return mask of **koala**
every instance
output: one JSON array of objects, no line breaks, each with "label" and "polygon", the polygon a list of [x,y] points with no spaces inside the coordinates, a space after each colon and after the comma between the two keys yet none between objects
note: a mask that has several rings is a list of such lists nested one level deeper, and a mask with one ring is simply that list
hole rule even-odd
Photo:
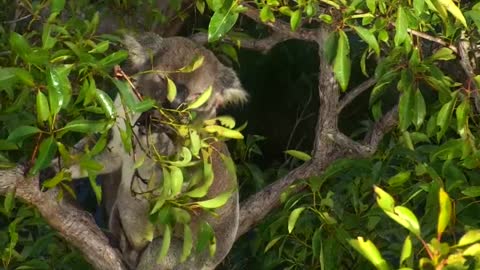
[{"label": "koala", "polygon": [[[136,86],[143,95],[152,97],[162,104],[166,103],[167,86],[166,75],[176,83],[179,98],[173,101],[172,108],[182,103],[188,103],[194,100],[209,87],[213,86],[213,93],[208,102],[196,111],[206,118],[216,116],[217,110],[231,104],[244,104],[248,99],[248,94],[243,88],[235,72],[221,63],[211,51],[184,37],[172,37],[164,38],[154,33],[146,33],[136,39],[130,35],[125,35],[124,44],[129,53],[129,64],[126,70],[130,73],[142,73],[135,77],[136,81]],[[177,72],[183,67],[190,65],[195,57],[200,55],[204,57],[203,65],[191,72]]]},{"label": "koala", "polygon": [[[239,199],[238,190],[235,191],[224,206],[216,210],[216,216],[204,212],[192,216],[191,228],[193,235],[197,235],[199,222],[207,221],[214,231],[217,239],[216,254],[212,258],[207,251],[200,253],[193,252],[184,264],[179,262],[183,247],[183,238],[179,235],[173,235],[168,253],[164,260],[157,264],[157,258],[163,242],[162,235],[148,219],[150,207],[149,202],[141,193],[148,189],[146,183],[141,181],[153,175],[159,184],[162,178],[162,171],[153,159],[147,158],[140,168],[134,170],[135,158],[142,156],[151,156],[146,147],[134,147],[134,153],[127,153],[120,151],[122,143],[120,133],[115,128],[108,148],[115,150],[109,154],[121,160],[121,166],[104,183],[103,188],[114,195],[105,196],[105,203],[109,217],[109,228],[130,268],[141,270],[181,270],[194,269],[213,270],[228,254],[235,240],[239,222]],[[140,73],[134,76],[136,89],[143,95],[151,97],[161,104],[173,107],[193,101],[210,86],[214,87],[212,95],[206,104],[195,110],[202,119],[214,117],[218,109],[230,104],[244,104],[249,96],[242,87],[238,78],[232,69],[225,66],[208,50],[185,38],[179,37],[163,38],[155,34],[148,33],[136,39],[131,36],[125,36],[125,44],[130,54],[130,63],[126,71]],[[215,142],[211,144],[214,149],[211,158],[214,180],[205,199],[213,198],[222,193],[238,187],[236,176],[229,173],[220,155],[230,155],[224,142]],[[152,143],[156,145],[156,149],[165,149],[162,155],[172,155],[178,150],[166,132],[158,129],[151,132],[145,132],[145,128],[140,125],[134,127],[138,145]],[[188,73],[172,72],[190,64],[196,55],[202,55],[204,59],[203,64],[193,72]],[[166,101],[166,75],[177,84],[177,99],[171,102]],[[119,97],[115,104],[121,118],[125,117]],[[118,119],[117,124],[122,130],[125,124]],[[131,121],[137,122],[138,117]],[[141,72],[151,70],[156,72]]]}]

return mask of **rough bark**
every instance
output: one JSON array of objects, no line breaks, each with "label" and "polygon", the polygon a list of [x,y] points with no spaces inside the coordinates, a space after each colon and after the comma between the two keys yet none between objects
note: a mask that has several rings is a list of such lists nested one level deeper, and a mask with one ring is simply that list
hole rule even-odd
[{"label": "rough bark", "polygon": [[55,230],[70,244],[81,252],[85,258],[95,269],[102,270],[122,270],[126,268],[118,251],[111,246],[108,239],[98,227],[90,214],[77,208],[66,201],[58,201],[55,188],[46,192],[42,192],[39,188],[38,178],[28,178],[24,177],[24,170],[21,166],[13,169],[0,171],[0,194],[3,195],[10,191],[14,191],[17,198],[37,208],[40,213],[49,225]]}]

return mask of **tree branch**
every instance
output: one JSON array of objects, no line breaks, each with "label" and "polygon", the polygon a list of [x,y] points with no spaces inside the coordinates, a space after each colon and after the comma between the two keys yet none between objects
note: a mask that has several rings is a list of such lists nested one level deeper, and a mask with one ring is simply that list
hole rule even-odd
[{"label": "tree branch", "polygon": [[109,241],[102,231],[96,225],[91,215],[75,207],[64,200],[60,201],[56,199],[57,194],[55,188],[46,192],[41,192],[39,188],[38,178],[30,178],[26,179],[23,175],[24,170],[21,166],[13,169],[0,171],[0,193],[2,195],[11,190],[15,191],[16,197],[37,208],[48,224],[55,230],[70,244],[81,252],[85,258],[95,269],[102,270],[122,270],[126,269],[119,252],[110,245]]},{"label": "tree branch", "polygon": [[340,100],[339,105],[337,111],[339,114],[344,108],[344,107],[351,103],[355,98],[367,90],[372,86],[375,85],[376,81],[374,78],[370,78],[362,83],[352,90],[348,91],[348,93]]},{"label": "tree branch", "polygon": [[[245,49],[250,49],[252,50],[265,52],[270,50],[272,48],[277,44],[284,41],[291,39],[290,35],[285,35],[281,33],[274,32],[273,34],[265,38],[259,39],[244,39],[237,43],[237,41],[229,38],[228,37],[223,40],[233,45],[237,45],[237,44],[241,47]],[[194,41],[198,43],[203,45],[208,43],[208,38],[207,34],[203,33],[197,33],[189,37]]]}]

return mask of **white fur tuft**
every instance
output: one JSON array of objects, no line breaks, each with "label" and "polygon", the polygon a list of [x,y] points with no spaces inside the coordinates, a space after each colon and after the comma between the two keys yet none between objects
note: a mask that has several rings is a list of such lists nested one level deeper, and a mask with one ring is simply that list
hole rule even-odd
[{"label": "white fur tuft", "polygon": [[228,88],[224,90],[223,95],[223,100],[225,105],[231,105],[229,104],[236,105],[241,105],[245,104],[248,100],[249,96],[247,92],[244,89],[240,88]]}]

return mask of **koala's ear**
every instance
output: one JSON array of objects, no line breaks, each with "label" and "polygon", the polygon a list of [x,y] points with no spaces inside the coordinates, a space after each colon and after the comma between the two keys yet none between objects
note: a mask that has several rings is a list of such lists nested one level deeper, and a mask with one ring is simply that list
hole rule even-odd
[{"label": "koala's ear", "polygon": [[219,82],[219,89],[223,89],[222,91],[223,101],[223,105],[227,105],[232,104],[237,105],[241,105],[247,102],[249,97],[248,93],[244,90],[234,70],[228,67],[222,65],[222,66],[219,70],[218,78]]},{"label": "koala's ear", "polygon": [[129,53],[130,68],[137,71],[141,70],[148,61],[152,60],[152,57],[161,49],[163,44],[162,42],[163,38],[157,34],[151,32],[147,32],[141,36],[135,37],[129,34],[125,34],[123,42],[125,46]]},{"label": "koala's ear", "polygon": [[132,69],[137,70],[139,70],[141,66],[143,66],[147,60],[148,59],[145,53],[145,49],[143,47],[137,40],[137,39],[132,36],[128,34],[125,34],[124,37],[123,42],[126,49],[128,50],[129,54],[129,58],[130,64]]}]

